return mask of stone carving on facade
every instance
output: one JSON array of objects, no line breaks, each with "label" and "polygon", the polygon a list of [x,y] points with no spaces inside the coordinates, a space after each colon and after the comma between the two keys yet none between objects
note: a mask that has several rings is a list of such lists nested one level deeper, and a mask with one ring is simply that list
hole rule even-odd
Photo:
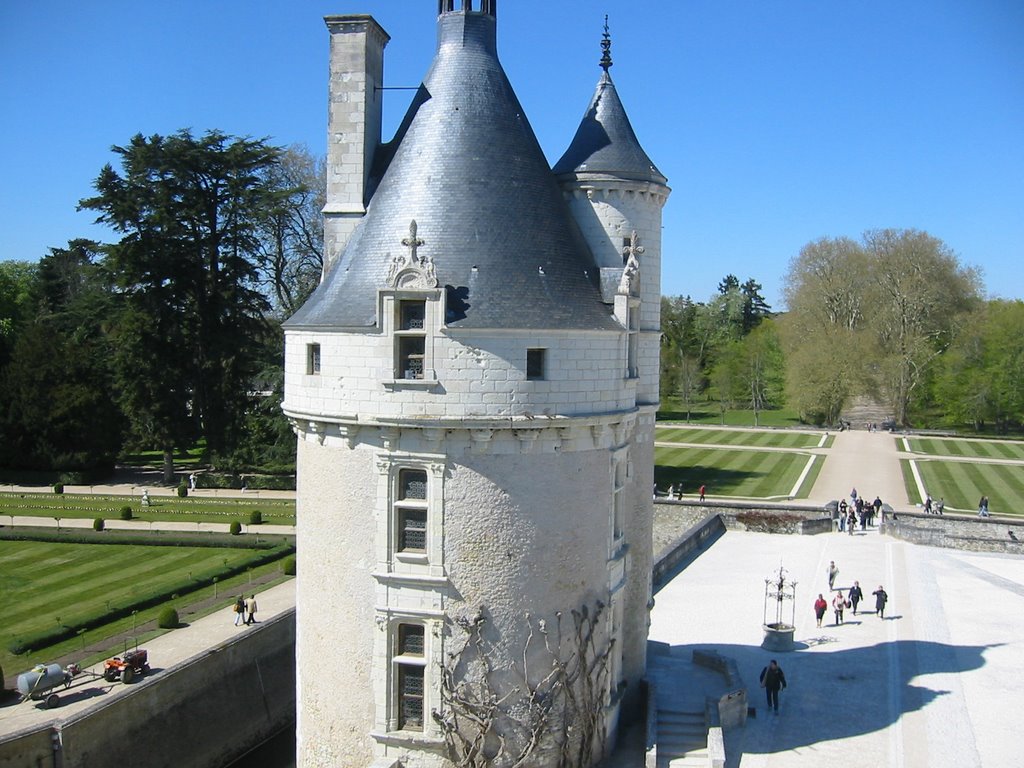
[{"label": "stone carving on facade", "polygon": [[385,281],[388,287],[399,289],[429,289],[436,288],[438,284],[434,262],[429,256],[419,256],[418,248],[426,242],[417,236],[417,223],[413,218],[410,223],[408,236],[401,240],[401,244],[408,249],[408,253],[401,254],[393,257],[389,265]]},{"label": "stone carving on facade", "polygon": [[625,263],[618,290],[618,294],[636,295],[638,291],[640,263],[638,258],[645,253],[645,248],[639,244],[639,235],[633,230],[627,244],[622,248],[622,253]]}]

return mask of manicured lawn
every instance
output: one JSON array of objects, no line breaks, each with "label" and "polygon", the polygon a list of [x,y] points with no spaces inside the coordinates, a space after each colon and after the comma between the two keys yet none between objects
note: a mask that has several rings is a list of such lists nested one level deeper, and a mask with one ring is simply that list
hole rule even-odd
[{"label": "manicured lawn", "polygon": [[784,409],[759,411],[756,425],[753,411],[748,409],[727,410],[723,417],[716,403],[701,402],[693,405],[688,418],[685,409],[677,398],[665,397],[662,401],[657,417],[659,421],[676,421],[685,423],[742,427],[797,427],[802,425],[796,412]]},{"label": "manicured lawn", "polygon": [[[708,497],[745,497],[754,498],[787,497],[807,463],[809,456],[804,453],[795,452],[674,447],[657,446],[655,450],[655,480],[659,489],[663,491],[673,484],[682,486],[684,493],[695,494],[701,485],[706,485]],[[800,491],[803,497],[811,486],[806,481]]]},{"label": "manicured lawn", "polygon": [[193,496],[183,498],[175,497],[153,496],[149,507],[142,507],[138,497],[74,494],[16,493],[0,492],[0,524],[4,516],[17,515],[29,515],[56,518],[102,518],[110,520],[119,519],[122,506],[132,506],[133,518],[145,521],[230,522],[236,520],[244,524],[248,522],[251,511],[258,508],[265,523],[295,525],[295,502],[290,500],[266,499],[222,499]]},{"label": "manicured lawn", "polygon": [[1024,461],[1024,442],[1017,442],[992,440],[942,439],[914,437],[908,440],[912,451],[937,456],[953,456],[986,459],[1007,459]]},{"label": "manicured lawn", "polygon": [[[217,590],[227,603],[238,587],[265,572],[280,571],[280,562],[257,564],[257,560],[268,556],[265,550],[205,547],[80,544],[5,540],[0,543],[0,592],[3,596],[4,621],[0,626],[0,663],[8,677],[30,668],[34,663],[43,662],[154,618],[165,603],[178,608]],[[52,645],[14,656],[8,649],[13,643],[62,626],[86,632]],[[179,599],[170,598],[130,616],[131,607],[171,591],[182,594]],[[240,571],[235,576],[226,576],[227,571]]]},{"label": "manicured lawn", "polygon": [[[992,514],[1024,515],[1024,466],[931,460],[917,460],[917,466],[927,491],[935,501],[944,497],[947,511],[976,512],[981,495],[989,496],[989,509]],[[921,498],[913,481],[908,460],[903,460],[904,474],[910,500],[920,503]]]},{"label": "manicured lawn", "polygon": [[713,445],[722,445],[744,447],[764,447],[800,449],[818,446],[821,441],[821,435],[811,433],[768,430],[752,430],[705,429],[697,427],[684,427],[659,425],[656,429],[655,436],[657,442],[691,443]]}]

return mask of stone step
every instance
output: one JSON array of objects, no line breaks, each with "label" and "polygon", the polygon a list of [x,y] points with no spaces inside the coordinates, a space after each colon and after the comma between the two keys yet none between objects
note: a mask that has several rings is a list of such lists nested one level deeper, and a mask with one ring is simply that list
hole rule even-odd
[{"label": "stone step", "polygon": [[700,750],[696,750],[685,755],[671,758],[664,764],[669,768],[707,768],[709,759],[708,753],[706,749]]}]

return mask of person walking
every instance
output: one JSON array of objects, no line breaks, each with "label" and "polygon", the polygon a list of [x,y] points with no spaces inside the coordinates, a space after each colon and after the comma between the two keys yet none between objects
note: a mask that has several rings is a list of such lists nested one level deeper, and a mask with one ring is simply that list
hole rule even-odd
[{"label": "person walking", "polygon": [[234,625],[239,626],[245,623],[245,613],[246,607],[244,597],[240,594],[234,604],[233,609],[235,613],[235,620]]},{"label": "person walking", "polygon": [[834,586],[835,580],[838,574],[839,570],[834,561],[830,561],[830,563],[827,570],[827,574],[830,591],[834,591]]},{"label": "person walking", "polygon": [[828,604],[820,592],[817,599],[814,603],[814,610],[817,622],[817,627],[821,627],[823,618],[828,606]]},{"label": "person walking", "polygon": [[853,586],[848,593],[848,600],[852,608],[854,615],[857,615],[858,604],[863,598],[863,592],[859,585],[859,581],[855,581]]},{"label": "person walking", "polygon": [[787,685],[783,671],[779,666],[776,660],[772,659],[767,667],[763,668],[760,674],[760,686],[766,690],[767,704],[769,710],[774,710],[775,714],[778,715],[779,709],[779,693],[781,689],[785,689]]},{"label": "person walking", "polygon": [[257,609],[257,602],[253,593],[249,599],[245,601],[245,607],[248,613],[248,617],[245,622],[247,625],[256,623],[255,616]]},{"label": "person walking", "polygon": [[847,531],[850,536],[853,536],[856,528],[857,523],[857,519],[855,509],[851,507],[848,517],[847,526]]},{"label": "person walking", "polygon": [[989,501],[987,495],[983,495],[979,502],[979,508],[978,512],[979,516],[985,517],[989,516]]},{"label": "person walking", "polygon": [[837,626],[843,623],[843,615],[846,601],[844,597],[841,588],[832,600],[832,604],[835,616],[835,623]]},{"label": "person walking", "polygon": [[878,589],[872,593],[876,599],[876,613],[880,618],[884,618],[884,612],[888,597],[888,596],[881,584]]},{"label": "person walking", "polygon": [[702,484],[699,489],[699,501],[701,502],[705,501],[705,493],[706,489],[705,485]]}]

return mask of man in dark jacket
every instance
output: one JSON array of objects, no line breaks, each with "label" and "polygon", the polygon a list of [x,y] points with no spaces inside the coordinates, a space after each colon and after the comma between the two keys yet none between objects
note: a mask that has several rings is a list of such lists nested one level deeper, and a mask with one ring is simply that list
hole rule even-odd
[{"label": "man in dark jacket", "polygon": [[768,666],[761,671],[760,678],[760,684],[766,690],[768,710],[774,709],[775,714],[778,715],[779,707],[778,698],[780,689],[786,689],[786,682],[783,670],[779,666],[776,660],[773,659]]}]

